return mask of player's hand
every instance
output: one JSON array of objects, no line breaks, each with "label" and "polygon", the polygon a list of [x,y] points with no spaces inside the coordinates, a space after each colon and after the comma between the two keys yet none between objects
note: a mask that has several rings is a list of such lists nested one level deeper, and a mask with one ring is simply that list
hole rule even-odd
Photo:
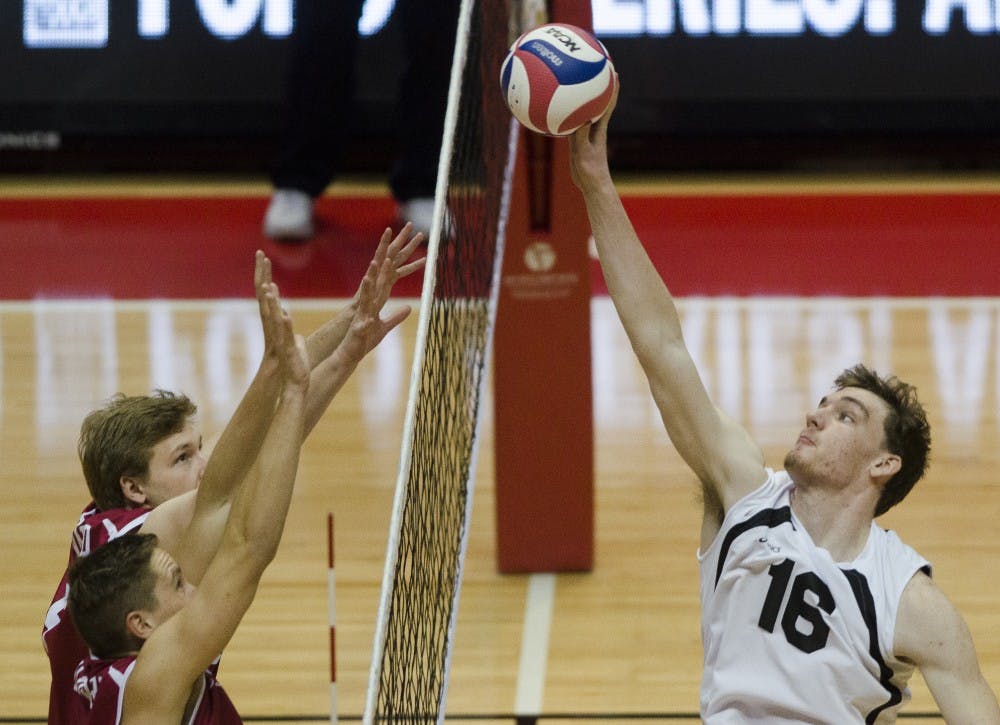
[{"label": "player's hand", "polygon": [[600,183],[610,180],[610,174],[607,157],[607,132],[609,121],[617,104],[620,86],[617,73],[615,73],[615,83],[612,97],[607,110],[598,121],[586,124],[569,136],[571,174],[574,184],[584,192]]},{"label": "player's hand", "polygon": [[412,234],[412,225],[407,223],[394,238],[390,227],[384,231],[375,254],[366,271],[356,296],[354,317],[347,335],[341,345],[341,352],[354,361],[359,361],[385,338],[389,332],[407,318],[411,311],[410,306],[403,306],[383,320],[381,314],[396,281],[424,267],[425,257],[410,261],[413,254],[423,240],[423,234]]},{"label": "player's hand", "polygon": [[[393,270],[395,277],[382,277],[382,284],[388,284],[388,288],[380,288],[377,293],[385,295],[382,304],[388,298],[392,286],[396,280],[407,276],[423,268],[427,259],[422,257],[411,261],[413,254],[421,246],[425,239],[423,233],[413,234],[413,224],[407,222],[394,237],[391,228],[387,228],[382,234],[374,256],[371,263],[381,269],[387,261]],[[356,308],[361,291],[360,287],[354,298],[354,304]]]},{"label": "player's hand", "polygon": [[304,390],[308,388],[310,373],[310,366],[304,338],[294,332],[291,316],[287,310],[281,307],[279,290],[275,283],[271,282],[266,286],[262,302],[267,320],[273,321],[272,326],[273,343],[284,381],[286,386],[298,387]]},{"label": "player's hand", "polygon": [[271,261],[261,250],[257,250],[255,256],[254,284],[263,333],[264,347],[262,366],[270,366],[275,371],[280,364],[276,342],[280,333],[280,316],[275,316],[266,302],[266,296],[270,293],[277,295],[277,290],[273,286]]}]

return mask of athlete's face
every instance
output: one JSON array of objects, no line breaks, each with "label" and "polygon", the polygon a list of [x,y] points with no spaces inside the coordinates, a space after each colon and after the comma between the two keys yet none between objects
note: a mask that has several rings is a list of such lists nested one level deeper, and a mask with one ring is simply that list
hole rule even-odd
[{"label": "athlete's face", "polygon": [[817,408],[806,415],[806,426],[785,458],[784,466],[796,482],[829,481],[839,485],[847,485],[856,480],[885,452],[884,422],[888,411],[888,405],[874,393],[860,388],[844,388],[824,397]]},{"label": "athlete's face", "polygon": [[197,489],[204,472],[206,461],[202,453],[202,440],[200,431],[189,421],[182,430],[163,439],[153,447],[146,476],[140,479],[122,480],[126,495],[133,503],[154,507],[179,495]]},{"label": "athlete's face", "polygon": [[184,579],[179,566],[170,554],[157,546],[153,551],[148,564],[149,570],[153,576],[153,601],[150,607],[129,612],[126,618],[126,625],[130,633],[141,640],[147,640],[157,629],[185,606],[194,592],[194,587]]},{"label": "athlete's face", "polygon": [[156,600],[155,609],[148,615],[154,629],[182,609],[190,598],[194,591],[195,587],[185,580],[179,566],[170,554],[161,548],[156,548],[151,556],[150,565],[156,578],[154,593]]}]

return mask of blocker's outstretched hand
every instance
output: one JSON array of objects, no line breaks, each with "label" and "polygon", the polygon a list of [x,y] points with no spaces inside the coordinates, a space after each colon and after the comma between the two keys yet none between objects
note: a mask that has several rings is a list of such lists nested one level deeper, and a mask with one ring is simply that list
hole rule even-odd
[{"label": "blocker's outstretched hand", "polygon": [[[407,222],[394,237],[391,228],[386,228],[382,234],[374,256],[369,265],[369,271],[374,264],[379,270],[388,262],[392,269],[395,276],[388,283],[388,287],[381,290],[385,295],[382,304],[388,299],[392,286],[397,280],[407,276],[423,268],[426,262],[425,257],[410,261],[413,254],[425,241],[425,235],[421,232],[414,233],[414,228],[412,222]],[[353,298],[355,307],[360,296],[361,287]],[[363,279],[361,285],[365,285]]]},{"label": "blocker's outstretched hand", "polygon": [[425,264],[425,258],[411,259],[423,240],[423,234],[413,234],[413,225],[407,224],[395,236],[389,227],[384,231],[353,299],[336,317],[309,336],[306,342],[310,362],[313,369],[308,391],[305,431],[308,435],[360,361],[411,313],[409,306],[403,306],[383,320],[380,316],[396,281],[423,268]]},{"label": "blocker's outstretched hand", "polygon": [[351,360],[359,361],[383,340],[387,334],[409,316],[411,309],[409,305],[403,306],[382,320],[381,314],[396,281],[424,267],[426,260],[422,258],[410,261],[413,254],[423,241],[422,233],[412,234],[412,224],[407,223],[394,238],[390,227],[383,232],[379,244],[362,280],[355,301],[355,313],[348,333],[339,350]]}]

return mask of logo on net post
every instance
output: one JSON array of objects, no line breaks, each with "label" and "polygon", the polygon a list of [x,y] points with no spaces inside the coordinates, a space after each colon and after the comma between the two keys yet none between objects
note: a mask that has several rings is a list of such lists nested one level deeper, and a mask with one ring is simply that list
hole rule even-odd
[{"label": "logo on net post", "polygon": [[548,272],[554,267],[556,260],[556,253],[552,245],[547,242],[541,241],[537,241],[528,245],[525,250],[523,259],[526,267],[534,272]]},{"label": "logo on net post", "polygon": [[23,42],[26,47],[96,48],[106,46],[108,41],[108,0],[24,0],[23,27]]}]

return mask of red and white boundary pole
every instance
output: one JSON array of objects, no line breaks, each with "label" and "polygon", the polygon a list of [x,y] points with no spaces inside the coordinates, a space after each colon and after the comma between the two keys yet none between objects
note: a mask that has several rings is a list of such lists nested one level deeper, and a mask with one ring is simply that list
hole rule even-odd
[{"label": "red and white boundary pole", "polygon": [[338,714],[336,684],[336,632],[335,585],[334,552],[334,519],[332,513],[328,513],[327,524],[328,564],[328,598],[330,665],[330,719],[331,725],[336,725],[338,721]]}]

